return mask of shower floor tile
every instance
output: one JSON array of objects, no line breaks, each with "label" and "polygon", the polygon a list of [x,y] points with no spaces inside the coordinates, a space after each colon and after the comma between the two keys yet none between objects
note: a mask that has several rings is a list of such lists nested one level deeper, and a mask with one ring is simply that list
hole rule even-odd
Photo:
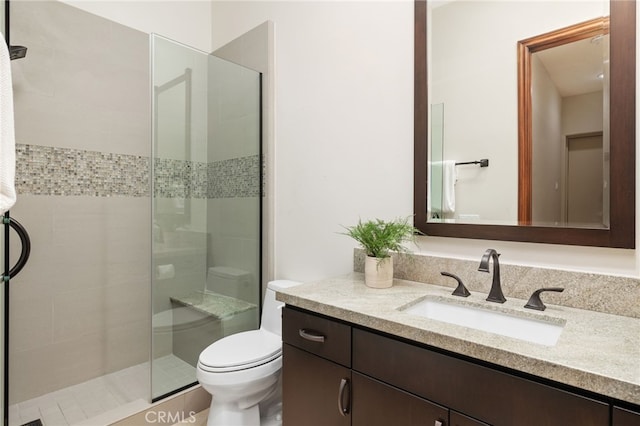
[{"label": "shower floor tile", "polygon": [[123,405],[139,399],[148,400],[149,374],[148,362],[131,367],[35,398],[9,406],[9,426],[18,426],[38,419],[42,420],[43,426],[68,426],[81,423],[96,416],[102,415]]},{"label": "shower floor tile", "polygon": [[[9,406],[9,426],[19,426],[34,420],[40,419],[44,426],[102,425],[111,423],[150,406],[149,375],[149,363],[137,365],[29,400]],[[168,355],[154,360],[153,375],[155,394],[162,395],[189,384],[195,382],[195,368],[174,355]]]},{"label": "shower floor tile", "polygon": [[160,396],[168,393],[174,390],[190,384],[196,381],[196,368],[187,363],[181,359],[173,355],[168,355],[155,359],[153,362],[154,365],[152,374],[154,392],[154,396]]}]

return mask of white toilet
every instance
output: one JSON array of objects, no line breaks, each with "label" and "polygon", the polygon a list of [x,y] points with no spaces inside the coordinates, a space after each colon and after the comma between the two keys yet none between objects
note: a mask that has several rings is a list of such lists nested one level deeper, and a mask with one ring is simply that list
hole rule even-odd
[{"label": "white toilet", "polygon": [[275,300],[275,291],[297,285],[295,281],[278,280],[269,283],[265,296],[260,329],[242,332],[228,336],[208,346],[200,355],[197,366],[197,379],[205,390],[212,394],[212,399],[207,426],[260,426],[261,410],[264,414],[268,411],[271,417],[279,418],[279,414],[273,415],[273,405],[277,409],[281,406],[279,382],[282,364],[281,309],[284,304]]}]

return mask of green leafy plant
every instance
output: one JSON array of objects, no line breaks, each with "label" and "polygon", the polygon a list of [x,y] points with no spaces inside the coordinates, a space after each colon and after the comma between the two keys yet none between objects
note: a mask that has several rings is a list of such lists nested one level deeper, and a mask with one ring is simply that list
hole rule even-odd
[{"label": "green leafy plant", "polygon": [[412,215],[404,219],[398,219],[391,221],[385,221],[380,219],[370,220],[363,223],[361,219],[356,226],[344,227],[347,232],[342,233],[355,239],[362,247],[365,251],[366,255],[380,259],[385,258],[390,256],[389,252],[392,251],[400,253],[405,253],[409,251],[403,244],[406,242],[415,242],[415,234],[422,234],[411,224]]}]

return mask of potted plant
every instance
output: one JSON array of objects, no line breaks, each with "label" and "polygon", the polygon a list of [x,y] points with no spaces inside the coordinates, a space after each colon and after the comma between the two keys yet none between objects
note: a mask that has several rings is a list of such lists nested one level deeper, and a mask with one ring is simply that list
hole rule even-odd
[{"label": "potted plant", "polygon": [[345,228],[347,232],[343,234],[351,237],[357,241],[366,252],[365,265],[365,284],[370,287],[377,288],[387,288],[393,285],[393,259],[389,252],[405,253],[410,251],[403,244],[407,242],[414,242],[415,234],[421,233],[410,222],[411,216],[404,219],[398,219],[391,221],[386,221],[379,219],[363,222],[359,220],[357,225]]}]

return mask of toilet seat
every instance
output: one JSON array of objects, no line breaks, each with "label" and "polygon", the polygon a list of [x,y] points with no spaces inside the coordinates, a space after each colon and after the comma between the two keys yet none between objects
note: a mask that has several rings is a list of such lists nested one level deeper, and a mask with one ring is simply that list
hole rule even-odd
[{"label": "toilet seat", "polygon": [[197,366],[204,371],[214,373],[222,373],[250,369],[270,362],[280,357],[282,352],[282,342],[281,337],[265,330],[253,330],[228,336],[210,345],[201,353]]}]

